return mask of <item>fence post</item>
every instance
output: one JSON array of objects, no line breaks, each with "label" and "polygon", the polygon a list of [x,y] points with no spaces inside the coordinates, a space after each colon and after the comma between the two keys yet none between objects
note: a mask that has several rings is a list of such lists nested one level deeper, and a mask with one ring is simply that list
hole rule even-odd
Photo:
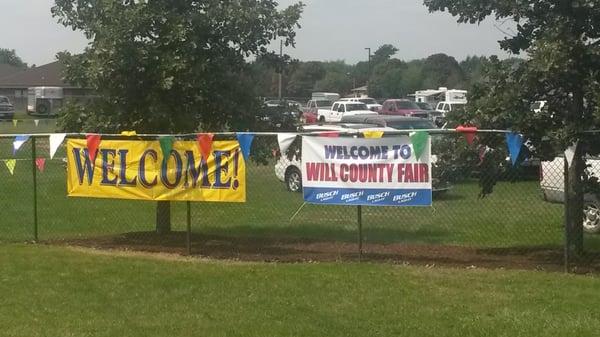
[{"label": "fence post", "polygon": [[186,202],[187,206],[187,225],[186,242],[187,254],[191,256],[191,203],[192,202],[188,201]]},{"label": "fence post", "polygon": [[571,227],[569,215],[570,215],[569,204],[569,171],[569,165],[566,156],[564,158],[563,173],[564,177],[564,186],[563,190],[564,196],[563,195],[564,203],[564,265],[565,271],[567,274],[570,270],[570,227]]},{"label": "fence post", "polygon": [[358,204],[357,209],[358,231],[358,241],[359,261],[363,260],[362,259],[362,252],[363,254],[362,245],[363,241],[362,228],[362,206]]},{"label": "fence post", "polygon": [[31,152],[32,168],[33,190],[33,218],[34,222],[33,231],[34,241],[37,242],[38,240],[38,218],[37,195],[37,181],[36,158],[36,137],[32,135],[31,140]]}]

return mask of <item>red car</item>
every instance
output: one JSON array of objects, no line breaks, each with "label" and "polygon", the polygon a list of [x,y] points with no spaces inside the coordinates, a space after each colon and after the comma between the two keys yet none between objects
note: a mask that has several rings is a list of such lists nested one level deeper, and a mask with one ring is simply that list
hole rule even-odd
[{"label": "red car", "polygon": [[383,104],[379,114],[386,115],[398,115],[414,117],[427,118],[429,117],[427,111],[420,108],[415,102],[405,99],[387,99]]}]

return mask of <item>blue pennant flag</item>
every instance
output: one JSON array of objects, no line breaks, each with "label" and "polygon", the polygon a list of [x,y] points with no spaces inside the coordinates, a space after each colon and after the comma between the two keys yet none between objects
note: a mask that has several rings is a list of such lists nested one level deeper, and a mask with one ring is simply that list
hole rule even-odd
[{"label": "blue pennant flag", "polygon": [[17,154],[16,153],[24,143],[26,143],[30,137],[29,135],[18,135],[20,136],[16,136],[14,141],[13,142],[13,155]]},{"label": "blue pennant flag", "polygon": [[248,160],[250,153],[252,143],[255,136],[256,135],[249,133],[238,134],[240,133],[236,134],[236,135],[238,142],[239,142],[242,153],[245,160]]},{"label": "blue pennant flag", "polygon": [[506,134],[506,140],[509,153],[511,161],[514,167],[514,165],[516,165],[521,149],[523,145],[523,140],[521,135],[517,133],[513,132]]}]

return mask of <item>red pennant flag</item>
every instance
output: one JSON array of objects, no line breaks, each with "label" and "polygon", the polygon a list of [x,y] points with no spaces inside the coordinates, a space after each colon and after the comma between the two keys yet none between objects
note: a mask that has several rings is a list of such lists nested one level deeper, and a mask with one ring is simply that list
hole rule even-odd
[{"label": "red pennant flag", "polygon": [[199,147],[201,153],[207,162],[208,158],[212,149],[212,145],[214,134],[210,133],[203,133],[197,135],[197,140]]},{"label": "red pennant flag", "polygon": [[339,132],[335,131],[324,131],[326,132],[321,132],[320,131],[319,136],[324,137],[336,138],[339,137]]},{"label": "red pennant flag", "polygon": [[87,134],[86,136],[87,146],[89,158],[92,163],[94,163],[99,145],[101,140],[101,135],[95,134]]},{"label": "red pennant flag", "polygon": [[43,172],[45,168],[45,158],[36,158],[35,162],[37,169],[41,172]]},{"label": "red pennant flag", "polygon": [[477,127],[467,126],[459,125],[461,126],[456,127],[456,131],[462,133],[463,133],[468,144],[471,145],[473,142],[476,135],[477,129]]}]

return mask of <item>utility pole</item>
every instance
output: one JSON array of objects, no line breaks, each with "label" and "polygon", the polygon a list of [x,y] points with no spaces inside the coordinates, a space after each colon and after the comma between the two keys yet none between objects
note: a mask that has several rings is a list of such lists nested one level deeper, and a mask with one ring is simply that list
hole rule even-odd
[{"label": "utility pole", "polygon": [[371,72],[371,48],[369,47],[367,47],[364,49],[368,51],[368,71],[366,84],[367,88],[368,91],[369,78],[370,80]]},{"label": "utility pole", "polygon": [[[278,83],[278,98],[281,102],[282,96],[282,79],[283,65],[280,63],[281,64],[281,66],[279,70]],[[280,55],[279,53],[280,58],[280,62],[281,62],[282,61],[283,47],[283,40],[281,40],[280,43]]]}]

